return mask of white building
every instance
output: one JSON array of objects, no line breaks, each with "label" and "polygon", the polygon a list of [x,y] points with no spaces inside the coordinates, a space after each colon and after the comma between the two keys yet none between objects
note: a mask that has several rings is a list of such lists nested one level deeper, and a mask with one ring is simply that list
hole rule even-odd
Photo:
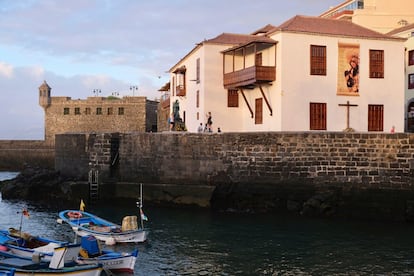
[{"label": "white building", "polygon": [[414,23],[406,26],[396,29],[387,34],[390,35],[407,39],[405,43],[405,82],[405,121],[406,119],[405,130],[408,132],[414,132]]},{"label": "white building", "polygon": [[[300,131],[319,130],[334,131],[353,130],[361,132],[368,131],[389,131],[394,126],[396,131],[404,131],[404,39],[389,36],[359,26],[348,21],[327,19],[316,17],[297,16],[276,27],[269,25],[249,35],[239,35],[223,34],[214,39],[205,41],[199,44],[170,70],[172,88],[171,103],[179,102],[180,113],[189,131],[195,132],[200,122],[205,124],[205,114],[210,111],[213,116],[213,128],[215,132],[219,126],[223,131]],[[356,67],[351,71],[351,64]]]},{"label": "white building", "polygon": [[414,22],[414,1],[412,0],[347,0],[321,14],[320,17],[326,18],[347,20],[375,31],[383,33],[387,33],[395,29],[409,24]]},{"label": "white building", "polygon": [[407,39],[405,46],[406,57],[405,58],[405,77],[404,81],[405,87],[405,131],[414,132],[414,55],[414,42],[413,38],[414,34],[414,1],[410,0],[347,0],[321,14],[319,17],[343,20],[347,20],[370,29],[393,36]]}]

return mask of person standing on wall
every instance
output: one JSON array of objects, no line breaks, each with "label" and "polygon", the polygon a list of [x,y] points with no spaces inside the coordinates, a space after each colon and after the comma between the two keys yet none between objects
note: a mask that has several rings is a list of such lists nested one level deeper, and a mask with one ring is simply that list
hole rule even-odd
[{"label": "person standing on wall", "polygon": [[169,118],[169,122],[170,126],[169,127],[171,132],[174,128],[174,113],[171,113],[170,117]]},{"label": "person standing on wall", "polygon": [[203,126],[201,122],[200,125],[198,127],[197,131],[198,133],[202,133],[203,131]]},{"label": "person standing on wall", "polygon": [[209,112],[206,114],[207,120],[207,130],[208,132],[212,132],[212,117],[211,112]]}]

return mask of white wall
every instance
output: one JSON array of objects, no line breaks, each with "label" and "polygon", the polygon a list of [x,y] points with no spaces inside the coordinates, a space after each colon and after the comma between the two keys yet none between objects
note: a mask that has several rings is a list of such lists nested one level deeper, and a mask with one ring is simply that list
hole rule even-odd
[{"label": "white wall", "polygon": [[[309,130],[309,102],[322,102],[327,103],[327,131],[343,131],[346,127],[346,107],[341,107],[337,104],[345,104],[348,100],[352,105],[357,103],[358,107],[350,107],[350,127],[358,131],[367,131],[368,125],[368,104],[384,104],[384,131],[388,131],[394,124],[396,131],[404,131],[404,119],[403,115],[404,105],[404,51],[402,42],[339,38],[286,33],[282,35],[278,34],[273,38],[280,41],[281,48],[278,56],[281,60],[278,64],[277,78],[281,83],[280,91],[282,100],[282,131],[298,131]],[[338,43],[360,44],[360,88],[357,96],[347,96],[337,95],[338,49]],[[310,76],[310,65],[309,48],[311,44],[327,46],[327,76]],[[384,50],[385,60],[385,79],[370,79],[368,75],[369,69],[369,49]]]},{"label": "white wall", "polygon": [[[276,33],[272,38],[278,42],[276,53],[276,80],[272,84],[262,86],[265,95],[273,111],[272,115],[259,89],[245,89],[244,92],[254,114],[255,110],[255,99],[263,98],[263,124],[256,125],[241,94],[239,94],[239,108],[227,108],[227,91],[223,86],[223,58],[221,51],[229,48],[230,46],[205,43],[187,56],[177,67],[185,65],[187,69],[186,74],[186,87],[187,91],[185,97],[171,97],[172,104],[177,98],[180,103],[180,114],[186,113],[186,125],[189,132],[196,132],[200,122],[206,124],[206,112],[212,112],[214,132],[219,127],[225,132],[252,131],[309,131],[309,103],[314,102],[327,103],[327,131],[343,131],[346,127],[347,107],[337,106],[348,102],[359,106],[350,108],[350,127],[360,132],[365,132],[368,128],[368,104],[375,104],[384,105],[384,132],[388,132],[394,125],[398,133],[404,131],[404,53],[404,46],[402,41],[396,41],[357,39],[286,33]],[[338,46],[340,44],[358,44],[360,52],[360,86],[359,93],[355,95],[337,95],[338,75]],[[310,76],[310,44],[327,46],[327,76]],[[370,79],[368,75],[369,69],[369,49],[384,50],[385,60],[385,79]],[[200,58],[200,83],[195,82],[196,76],[196,58]],[[200,94],[200,106],[196,108],[196,93],[198,89]],[[200,116],[197,120],[197,111]]]}]

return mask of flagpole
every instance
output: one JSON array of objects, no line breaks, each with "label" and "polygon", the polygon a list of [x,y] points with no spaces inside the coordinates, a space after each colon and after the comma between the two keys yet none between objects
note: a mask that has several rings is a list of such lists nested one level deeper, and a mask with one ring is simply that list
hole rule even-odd
[{"label": "flagpole", "polygon": [[21,233],[22,230],[22,228],[23,214],[24,213],[22,210],[21,214],[21,218],[19,228],[19,233],[21,236],[22,231]]},{"label": "flagpole", "polygon": [[144,228],[143,222],[142,209],[143,205],[142,192],[142,183],[140,183],[140,205],[139,203],[140,207],[139,205],[140,212],[140,216],[141,226],[143,230]]}]

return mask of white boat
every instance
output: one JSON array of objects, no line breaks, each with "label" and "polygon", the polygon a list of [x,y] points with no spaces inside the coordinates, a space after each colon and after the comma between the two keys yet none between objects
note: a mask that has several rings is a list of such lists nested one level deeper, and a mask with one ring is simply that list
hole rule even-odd
[{"label": "white boat", "polygon": [[[33,236],[28,233],[19,231],[12,228],[8,230],[0,230],[0,255],[11,257],[14,256],[31,260],[37,256],[44,262],[49,262],[53,259],[54,248],[70,245],[71,243],[49,239],[43,237]],[[77,264],[101,264],[105,270],[109,270],[113,273],[133,273],[138,253],[137,249],[130,253],[111,251],[113,250],[101,250],[98,241],[92,236],[83,236],[79,248],[80,253],[76,260]],[[73,262],[73,260],[69,258],[68,262]]]},{"label": "white boat", "polygon": [[104,242],[109,245],[113,245],[117,243],[139,243],[147,241],[148,231],[144,227],[144,220],[148,220],[143,212],[142,207],[143,207],[142,194],[142,183],[140,189],[140,199],[137,203],[137,207],[139,208],[139,217],[140,219],[138,224],[137,216],[127,216],[123,218],[122,225],[117,224],[90,213],[84,211],[84,203],[81,199],[80,210],[66,210],[59,212],[59,217],[58,222],[60,223],[65,222],[69,224],[76,235],[83,237],[83,236],[92,235],[97,239]]},{"label": "white boat", "polygon": [[103,271],[103,267],[99,264],[89,265],[80,265],[73,261],[70,264],[69,259],[75,260],[79,253],[80,245],[70,245],[68,246],[55,248],[51,262],[43,262],[39,259],[35,258],[32,260],[16,257],[8,257],[4,255],[0,258],[0,270],[13,270],[14,275],[19,276],[49,276],[53,275],[60,276],[66,275],[77,276],[100,276]]},{"label": "white boat", "polygon": [[84,211],[70,210],[65,210],[60,212],[59,213],[59,217],[62,221],[67,223],[71,226],[73,231],[79,236],[83,237],[84,236],[92,235],[97,239],[103,241],[107,244],[124,243],[136,243],[145,242],[147,239],[147,231],[137,227],[137,216],[128,216],[124,218],[124,222],[122,226],[99,217],[90,213]]}]

